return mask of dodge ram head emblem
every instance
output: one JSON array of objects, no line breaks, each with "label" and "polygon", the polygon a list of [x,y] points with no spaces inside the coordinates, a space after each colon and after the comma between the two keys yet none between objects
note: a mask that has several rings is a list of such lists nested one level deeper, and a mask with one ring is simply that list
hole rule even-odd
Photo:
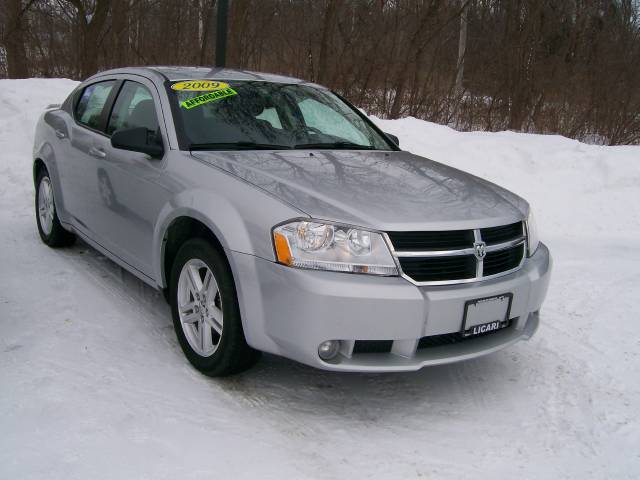
[{"label": "dodge ram head emblem", "polygon": [[482,260],[486,255],[486,246],[485,242],[479,241],[481,242],[475,242],[474,245],[474,253],[475,257],[479,260]]}]

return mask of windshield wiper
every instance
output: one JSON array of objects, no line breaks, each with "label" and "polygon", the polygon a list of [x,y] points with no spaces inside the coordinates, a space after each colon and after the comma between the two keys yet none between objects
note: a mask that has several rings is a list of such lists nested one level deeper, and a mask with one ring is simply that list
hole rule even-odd
[{"label": "windshield wiper", "polygon": [[351,142],[345,141],[338,142],[316,143],[300,144],[295,145],[294,149],[341,149],[364,150],[374,150],[375,148],[371,146],[367,145],[362,145]]},{"label": "windshield wiper", "polygon": [[207,143],[194,143],[189,146],[189,150],[274,150],[291,149],[292,147],[287,145],[269,144],[250,142],[243,141],[239,142],[229,142]]}]

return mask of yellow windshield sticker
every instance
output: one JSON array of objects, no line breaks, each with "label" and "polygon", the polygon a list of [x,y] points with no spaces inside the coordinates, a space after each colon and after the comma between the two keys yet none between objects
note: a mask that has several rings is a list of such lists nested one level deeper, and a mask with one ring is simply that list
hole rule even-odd
[{"label": "yellow windshield sticker", "polygon": [[208,103],[224,98],[236,95],[238,93],[231,88],[226,88],[223,90],[219,90],[211,92],[188,99],[180,103],[181,108],[189,109]]},{"label": "yellow windshield sticker", "polygon": [[227,88],[230,86],[226,83],[209,80],[187,80],[172,84],[171,87],[173,90],[184,91],[213,91],[222,90]]}]

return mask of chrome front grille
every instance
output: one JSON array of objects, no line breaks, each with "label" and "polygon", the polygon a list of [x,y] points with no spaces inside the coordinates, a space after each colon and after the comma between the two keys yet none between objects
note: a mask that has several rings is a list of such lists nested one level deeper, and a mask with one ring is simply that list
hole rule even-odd
[{"label": "chrome front grille", "polygon": [[470,230],[415,232],[388,232],[387,235],[404,277],[419,285],[439,285],[470,282],[493,278],[513,272],[521,266],[526,254],[524,222],[518,222],[508,225]]}]

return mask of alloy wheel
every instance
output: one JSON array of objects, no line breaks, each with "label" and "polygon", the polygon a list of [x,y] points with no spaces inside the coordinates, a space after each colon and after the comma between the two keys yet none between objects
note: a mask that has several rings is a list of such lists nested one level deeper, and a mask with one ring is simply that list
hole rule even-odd
[{"label": "alloy wheel", "polygon": [[55,214],[52,188],[50,180],[48,176],[43,176],[40,182],[38,193],[38,212],[40,223],[42,230],[45,235],[50,235],[52,231],[54,215]]},{"label": "alloy wheel", "polygon": [[192,259],[185,263],[179,275],[177,291],[177,300],[179,317],[184,334],[191,348],[199,355],[203,357],[208,357],[214,354],[220,344],[223,331],[223,317],[221,293],[216,280],[211,269],[201,259]]}]

